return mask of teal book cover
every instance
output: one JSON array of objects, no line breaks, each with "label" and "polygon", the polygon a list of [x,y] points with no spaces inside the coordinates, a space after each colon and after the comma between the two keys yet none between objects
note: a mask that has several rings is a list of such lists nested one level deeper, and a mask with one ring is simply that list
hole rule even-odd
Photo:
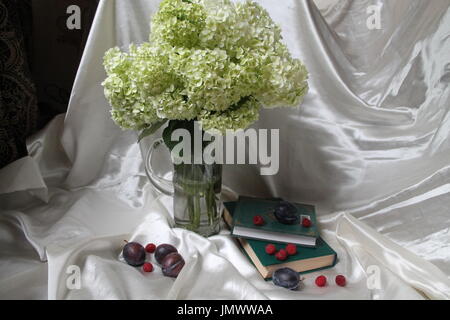
[{"label": "teal book cover", "polygon": [[[247,197],[240,197],[235,208],[232,231],[232,235],[240,237],[251,238],[258,240],[267,240],[284,243],[288,242],[310,247],[316,247],[316,240],[319,236],[316,219],[315,207],[312,205],[297,203],[292,203],[297,209],[298,223],[291,225],[282,224],[276,218],[274,212],[275,206],[279,203],[280,199],[262,199]],[[254,226],[253,219],[256,215],[261,216],[264,220],[263,226]],[[303,227],[301,222],[304,218],[308,218],[312,223],[310,227]]]}]

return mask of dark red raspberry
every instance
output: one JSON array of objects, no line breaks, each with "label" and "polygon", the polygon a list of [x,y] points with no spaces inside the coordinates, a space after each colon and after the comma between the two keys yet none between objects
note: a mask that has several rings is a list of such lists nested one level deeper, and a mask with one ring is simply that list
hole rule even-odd
[{"label": "dark red raspberry", "polygon": [[278,251],[275,256],[276,256],[277,260],[283,261],[287,259],[288,255],[286,251],[287,250],[282,249]]},{"label": "dark red raspberry", "polygon": [[151,263],[147,262],[143,264],[143,271],[146,272],[152,272],[153,270],[153,265]]},{"label": "dark red raspberry", "polygon": [[297,246],[294,244],[287,244],[286,249],[287,254],[291,256],[296,254],[297,252]]},{"label": "dark red raspberry", "polygon": [[271,244],[268,244],[265,248],[266,253],[270,255],[271,255],[275,254],[276,250],[276,249],[275,245]]},{"label": "dark red raspberry", "polygon": [[336,276],[335,281],[338,286],[345,287],[346,285],[346,280],[345,276],[341,275],[337,275],[339,276]]},{"label": "dark red raspberry", "polygon": [[148,244],[147,244],[145,248],[145,251],[149,253],[154,253],[156,249],[156,245],[152,243]]},{"label": "dark red raspberry", "polygon": [[311,227],[312,224],[310,219],[306,218],[303,218],[302,221],[302,226],[307,228]]},{"label": "dark red raspberry", "polygon": [[322,287],[326,286],[327,280],[327,278],[325,276],[321,275],[316,278],[315,282],[318,287]]},{"label": "dark red raspberry", "polygon": [[253,217],[253,221],[254,225],[259,226],[261,226],[265,224],[264,220],[262,216],[261,216],[258,215]]}]

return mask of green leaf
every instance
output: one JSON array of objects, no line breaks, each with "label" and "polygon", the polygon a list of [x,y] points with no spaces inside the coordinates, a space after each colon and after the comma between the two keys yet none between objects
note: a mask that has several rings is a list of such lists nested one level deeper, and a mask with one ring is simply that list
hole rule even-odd
[{"label": "green leaf", "polygon": [[151,125],[143,130],[140,134],[138,138],[138,142],[139,142],[144,138],[154,133],[162,126],[167,122],[167,119],[165,119],[156,122]]}]

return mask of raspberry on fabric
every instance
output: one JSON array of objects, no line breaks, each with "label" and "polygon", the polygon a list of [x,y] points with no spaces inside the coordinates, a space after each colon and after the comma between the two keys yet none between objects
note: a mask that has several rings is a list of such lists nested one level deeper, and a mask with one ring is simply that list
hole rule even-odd
[{"label": "raspberry on fabric", "polygon": [[318,287],[322,287],[326,286],[327,280],[327,278],[325,276],[321,275],[316,278],[315,282]]},{"label": "raspberry on fabric", "polygon": [[143,267],[143,271],[146,272],[152,272],[153,270],[153,265],[151,263],[147,262],[145,263],[144,263]]},{"label": "raspberry on fabric", "polygon": [[155,252],[156,248],[156,245],[152,243],[150,243],[146,245],[145,250],[146,252],[151,253]]},{"label": "raspberry on fabric", "polygon": [[346,285],[346,280],[345,276],[341,275],[337,275],[339,276],[336,276],[335,281],[338,286],[345,287]]}]

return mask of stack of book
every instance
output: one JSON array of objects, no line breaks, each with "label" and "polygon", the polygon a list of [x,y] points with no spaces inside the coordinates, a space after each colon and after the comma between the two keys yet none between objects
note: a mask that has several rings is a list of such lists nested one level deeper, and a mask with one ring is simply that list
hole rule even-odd
[{"label": "stack of book", "polygon": [[[300,273],[306,273],[332,267],[336,264],[337,258],[336,252],[321,238],[317,227],[315,207],[311,205],[292,203],[296,208],[300,223],[290,225],[279,223],[274,214],[274,208],[282,200],[278,198],[270,199],[262,199],[240,196],[237,202],[224,202],[225,207],[223,216],[226,223],[231,228],[231,235],[237,238],[245,253],[265,279],[271,278],[274,271],[280,268],[288,267]],[[266,246],[273,243],[277,249],[284,249],[288,243],[297,245],[297,254],[288,256],[284,261],[277,260],[276,256],[266,253]],[[264,220],[264,224],[258,226],[253,223],[254,216],[261,216]],[[305,218],[310,220],[311,224],[309,227],[304,227],[301,222]]]}]

